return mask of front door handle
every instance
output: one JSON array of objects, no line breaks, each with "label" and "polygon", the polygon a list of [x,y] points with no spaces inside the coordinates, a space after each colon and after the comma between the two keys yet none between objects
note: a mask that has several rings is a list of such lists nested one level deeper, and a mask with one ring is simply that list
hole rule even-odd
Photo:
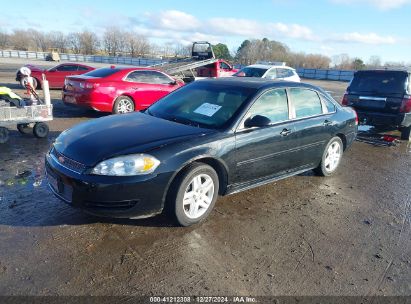
[{"label": "front door handle", "polygon": [[280,133],[280,135],[285,136],[289,136],[287,135],[291,134],[292,131],[289,129],[285,129],[287,128],[283,129]]},{"label": "front door handle", "polygon": [[325,120],[323,124],[324,126],[328,126],[332,125],[332,121],[328,120]]}]

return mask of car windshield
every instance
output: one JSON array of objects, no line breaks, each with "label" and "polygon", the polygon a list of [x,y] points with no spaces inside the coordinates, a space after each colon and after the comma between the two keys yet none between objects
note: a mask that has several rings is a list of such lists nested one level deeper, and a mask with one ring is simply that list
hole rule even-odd
[{"label": "car windshield", "polygon": [[100,77],[98,78],[106,77],[112,75],[117,72],[121,70],[122,69],[116,68],[100,68],[84,74],[82,75],[93,77]]},{"label": "car windshield", "polygon": [[257,77],[261,78],[266,73],[268,69],[264,68],[246,67],[237,72],[232,76],[243,77]]},{"label": "car windshield", "polygon": [[243,87],[239,86],[231,86],[215,83],[196,81],[179,89],[163,98],[147,109],[146,113],[153,116],[189,125],[200,127],[216,129],[220,129],[233,118],[235,114],[250,96],[255,92],[254,88]]},{"label": "car windshield", "polygon": [[367,71],[365,72],[357,72],[354,77],[349,87],[349,92],[356,92],[379,93],[404,93],[406,86],[405,84],[407,75],[405,72],[397,71]]}]

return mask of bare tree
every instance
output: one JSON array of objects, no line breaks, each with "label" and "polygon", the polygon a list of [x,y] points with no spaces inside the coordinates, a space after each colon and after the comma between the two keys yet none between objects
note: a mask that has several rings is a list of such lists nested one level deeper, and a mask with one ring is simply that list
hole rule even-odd
[{"label": "bare tree", "polygon": [[1,49],[5,49],[8,45],[8,43],[10,39],[9,35],[4,31],[0,31],[0,47]]},{"label": "bare tree", "polygon": [[96,53],[100,45],[100,41],[97,35],[93,32],[86,30],[84,30],[84,31],[80,33],[79,38],[81,53],[84,54],[91,55]]},{"label": "bare tree", "polygon": [[111,28],[107,28],[104,34],[103,39],[103,44],[106,52],[110,55],[114,56],[118,55],[123,52],[124,52],[127,38],[128,34],[116,27],[109,27]]},{"label": "bare tree", "polygon": [[381,58],[379,56],[375,55],[374,55],[370,57],[367,63],[367,66],[370,68],[377,68],[382,66],[381,62]]},{"label": "bare tree", "polygon": [[69,47],[69,41],[67,36],[63,33],[59,31],[53,31],[48,34],[49,38],[50,47],[59,49],[61,53],[62,52],[65,53],[68,51]]},{"label": "bare tree", "polygon": [[81,50],[81,44],[80,33],[76,33],[72,32],[74,33],[70,33],[67,37],[69,47],[74,54],[80,54]]},{"label": "bare tree", "polygon": [[29,30],[32,39],[34,43],[36,50],[42,51],[45,52],[49,50],[50,46],[50,42],[47,35],[45,33],[32,29]]},{"label": "bare tree", "polygon": [[10,38],[10,44],[13,49],[27,51],[29,50],[32,44],[31,34],[28,31],[24,30],[14,30]]},{"label": "bare tree", "polygon": [[345,53],[341,54],[333,56],[332,60],[335,68],[343,70],[346,70],[353,69],[353,59],[349,57],[349,55]]},{"label": "bare tree", "polygon": [[125,38],[125,46],[124,48],[127,53],[131,55],[131,57],[142,57],[150,52],[150,44],[145,36],[137,35],[136,34],[132,32],[128,32],[124,34]]}]

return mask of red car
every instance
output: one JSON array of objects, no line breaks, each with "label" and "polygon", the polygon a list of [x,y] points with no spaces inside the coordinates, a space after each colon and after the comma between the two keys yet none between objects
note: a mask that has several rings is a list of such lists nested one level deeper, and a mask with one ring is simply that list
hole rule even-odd
[{"label": "red car", "polygon": [[[42,74],[44,74],[49,83],[49,88],[63,88],[64,84],[65,77],[73,75],[78,75],[86,73],[96,69],[93,67],[81,64],[73,63],[64,63],[56,66],[52,68],[46,69],[36,66],[28,64],[24,66],[28,67],[31,71],[31,75],[34,79],[34,87],[41,87],[42,79]],[[22,75],[18,70],[16,76],[16,81],[21,82]]]},{"label": "red car", "polygon": [[65,83],[62,94],[63,102],[67,105],[71,105],[93,109],[97,111],[117,113],[124,113],[141,110],[146,108],[164,96],[185,84],[160,71],[148,68],[141,68],[119,67],[110,67],[97,69],[81,76],[73,76],[67,77]]}]

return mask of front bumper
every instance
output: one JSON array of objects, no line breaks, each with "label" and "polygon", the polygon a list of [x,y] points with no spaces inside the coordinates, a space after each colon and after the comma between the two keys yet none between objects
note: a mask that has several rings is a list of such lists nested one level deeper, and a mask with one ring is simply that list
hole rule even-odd
[{"label": "front bumper", "polygon": [[75,172],[61,165],[55,157],[47,153],[45,162],[50,188],[57,197],[75,208],[79,208],[88,213],[99,216],[121,218],[144,218],[156,215],[162,212],[169,183],[172,177],[172,173],[163,173],[156,175],[153,174],[144,176],[122,177],[97,176]]},{"label": "front bumper", "polygon": [[407,127],[411,125],[411,113],[397,113],[399,114],[391,113],[369,112],[364,112],[357,109],[357,112],[360,124],[364,124],[374,126],[380,126],[403,127]]}]

